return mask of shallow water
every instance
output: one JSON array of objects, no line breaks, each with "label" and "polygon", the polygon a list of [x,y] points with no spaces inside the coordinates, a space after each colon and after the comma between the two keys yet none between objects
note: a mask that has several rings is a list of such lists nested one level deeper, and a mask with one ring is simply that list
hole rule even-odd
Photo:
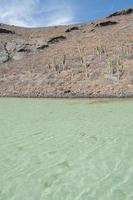
[{"label": "shallow water", "polygon": [[0,100],[0,200],[133,200],[133,100],[106,100],[68,99],[24,99],[2,98]]}]

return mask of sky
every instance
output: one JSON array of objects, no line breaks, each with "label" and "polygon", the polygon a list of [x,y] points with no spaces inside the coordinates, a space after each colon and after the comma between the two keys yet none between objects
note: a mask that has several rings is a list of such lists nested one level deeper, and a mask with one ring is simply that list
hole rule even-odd
[{"label": "sky", "polygon": [[133,6],[133,0],[0,0],[0,23],[5,23],[7,24],[28,27],[36,27],[49,26],[69,24],[85,22],[104,16],[105,16],[117,10]]}]

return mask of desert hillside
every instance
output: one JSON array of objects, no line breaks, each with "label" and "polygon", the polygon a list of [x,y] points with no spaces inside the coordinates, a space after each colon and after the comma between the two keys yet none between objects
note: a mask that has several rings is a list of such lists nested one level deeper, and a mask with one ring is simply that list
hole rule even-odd
[{"label": "desert hillside", "polygon": [[0,96],[17,96],[34,97],[38,96],[45,97],[126,97],[133,96],[133,8],[119,11],[104,18],[87,23],[65,26],[61,26],[41,28],[24,28],[0,24]]}]

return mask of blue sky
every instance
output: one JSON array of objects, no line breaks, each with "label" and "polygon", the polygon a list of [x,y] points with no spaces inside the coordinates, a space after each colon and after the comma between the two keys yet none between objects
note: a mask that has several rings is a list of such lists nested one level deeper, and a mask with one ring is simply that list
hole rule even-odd
[{"label": "blue sky", "polygon": [[16,25],[20,26],[33,27],[44,26],[61,25],[74,23],[85,22],[100,17],[105,16],[111,13],[120,9],[128,7],[133,6],[133,0],[0,0],[0,23],[4,23]]}]

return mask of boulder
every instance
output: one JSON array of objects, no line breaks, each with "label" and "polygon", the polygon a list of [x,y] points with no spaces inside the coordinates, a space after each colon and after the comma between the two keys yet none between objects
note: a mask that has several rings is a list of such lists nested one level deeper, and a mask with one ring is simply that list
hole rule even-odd
[{"label": "boulder", "polygon": [[80,29],[76,26],[68,28],[65,32],[67,33],[70,32],[77,30],[78,30]]},{"label": "boulder", "polygon": [[66,39],[66,37],[61,35],[59,36],[50,38],[47,42],[48,44],[52,44],[57,43]]},{"label": "boulder", "polygon": [[17,52],[31,52],[32,50],[32,46],[29,44],[19,44],[21,45],[17,45]]},{"label": "boulder", "polygon": [[15,32],[13,31],[2,28],[0,28],[0,33],[7,34],[15,34]]},{"label": "boulder", "polygon": [[7,50],[6,49],[4,44],[0,43],[0,64],[7,62],[9,59],[9,55]]}]

